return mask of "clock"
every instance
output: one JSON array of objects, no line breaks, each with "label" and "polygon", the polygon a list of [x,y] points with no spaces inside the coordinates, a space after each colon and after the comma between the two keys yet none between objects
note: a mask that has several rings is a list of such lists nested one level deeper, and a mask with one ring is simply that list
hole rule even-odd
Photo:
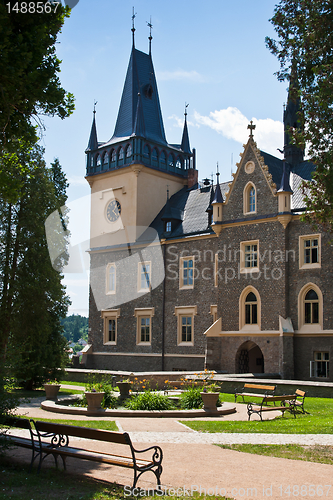
[{"label": "clock", "polygon": [[108,204],[106,208],[106,217],[109,222],[116,222],[118,219],[121,213],[121,206],[120,201],[112,199]]}]

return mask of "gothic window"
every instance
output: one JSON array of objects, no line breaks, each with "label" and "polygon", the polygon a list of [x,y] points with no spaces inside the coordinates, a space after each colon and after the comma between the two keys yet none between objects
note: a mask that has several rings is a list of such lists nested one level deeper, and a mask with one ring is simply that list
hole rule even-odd
[{"label": "gothic window", "polygon": [[97,167],[100,167],[101,165],[101,156],[98,154],[96,162]]},{"label": "gothic window", "polygon": [[116,160],[116,151],[114,148],[111,152],[111,165],[114,166],[115,166]]},{"label": "gothic window", "polygon": [[306,293],[304,303],[304,322],[307,324],[318,323],[319,321],[319,301],[317,293],[312,289],[311,289]]},{"label": "gothic window", "polygon": [[176,160],[176,167],[178,168],[182,168],[183,164],[182,158],[178,156]]},{"label": "gothic window", "polygon": [[108,164],[109,160],[109,157],[108,152],[105,152],[103,158],[103,165],[104,165]]},{"label": "gothic window", "polygon": [[322,330],[323,326],[323,296],[321,290],[313,283],[309,283],[300,290],[298,301],[298,330],[301,331],[315,333]]},{"label": "gothic window", "polygon": [[129,144],[126,149],[126,158],[130,158],[132,155],[132,146],[133,145]]},{"label": "gothic window", "polygon": [[164,151],[162,151],[160,157],[160,163],[163,168],[165,168],[166,164],[166,155]]},{"label": "gothic window", "polygon": [[144,147],[144,149],[143,154],[144,158],[149,158],[150,156],[150,149],[148,145],[146,144]]},{"label": "gothic window", "polygon": [[257,210],[256,205],[257,201],[256,200],[256,190],[254,185],[250,182],[245,186],[243,194],[243,210],[244,214],[256,213]]},{"label": "gothic window", "polygon": [[245,323],[248,324],[257,324],[258,320],[257,299],[254,293],[250,292],[246,297],[245,302]]},{"label": "gothic window", "polygon": [[168,161],[168,166],[170,167],[174,167],[174,158],[172,154],[169,154]]},{"label": "gothic window", "polygon": [[118,159],[120,160],[123,160],[124,156],[124,151],[122,147],[119,149],[118,155]]},{"label": "gothic window", "polygon": [[153,166],[158,166],[158,152],[156,148],[154,148],[152,152],[152,162]]}]

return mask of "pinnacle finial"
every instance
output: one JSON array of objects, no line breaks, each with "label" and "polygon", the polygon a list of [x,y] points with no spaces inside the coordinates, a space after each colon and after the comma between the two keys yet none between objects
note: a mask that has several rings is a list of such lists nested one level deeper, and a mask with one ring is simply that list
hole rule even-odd
[{"label": "pinnacle finial", "polygon": [[250,129],[250,137],[253,138],[253,131],[256,127],[256,125],[254,125],[252,120],[251,119],[249,126],[248,124],[247,129]]},{"label": "pinnacle finial", "polygon": [[98,102],[96,101],[94,101],[94,108],[93,112],[94,116],[96,113],[96,106]]},{"label": "pinnacle finial", "polygon": [[151,16],[150,17],[150,22],[147,22],[147,25],[150,29],[150,33],[148,38],[149,40],[149,54],[151,54],[151,42],[153,38],[152,35],[152,28],[153,28]]},{"label": "pinnacle finial", "polygon": [[220,175],[219,170],[219,166],[217,161],[217,168],[216,166],[217,170],[216,174],[217,178],[217,183]]},{"label": "pinnacle finial", "polygon": [[187,114],[187,108],[189,105],[190,104],[185,102],[185,113],[184,111],[185,118],[186,120]]},{"label": "pinnacle finial", "polygon": [[132,27],[131,32],[132,30],[133,44],[134,47],[134,41],[135,27],[135,23],[134,23],[137,13],[135,13],[135,10],[133,5],[132,23]]}]

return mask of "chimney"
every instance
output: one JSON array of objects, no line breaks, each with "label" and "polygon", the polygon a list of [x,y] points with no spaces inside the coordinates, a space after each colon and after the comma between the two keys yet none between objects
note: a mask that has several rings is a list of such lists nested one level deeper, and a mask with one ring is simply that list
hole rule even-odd
[{"label": "chimney", "polygon": [[194,185],[198,183],[198,170],[194,169],[195,168],[191,168],[189,169],[188,170],[188,181],[187,183],[188,189],[192,188]]}]

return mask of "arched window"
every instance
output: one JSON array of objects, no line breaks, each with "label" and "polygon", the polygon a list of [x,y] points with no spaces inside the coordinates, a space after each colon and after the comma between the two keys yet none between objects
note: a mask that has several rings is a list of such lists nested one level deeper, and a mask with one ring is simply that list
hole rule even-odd
[{"label": "arched window", "polygon": [[239,324],[240,330],[245,330],[251,332],[260,331],[261,327],[261,303],[260,296],[257,290],[252,286],[247,286],[243,291],[240,296],[239,303]]},{"label": "arched window", "polygon": [[169,154],[168,161],[168,166],[170,167],[174,167],[174,158],[172,154]]},{"label": "arched window", "polygon": [[243,210],[244,214],[255,213],[256,213],[257,210],[256,205],[256,190],[255,186],[251,183],[249,183],[245,186],[243,194]]},{"label": "arched window", "polygon": [[152,162],[153,166],[158,166],[158,152],[156,148],[154,148],[152,152]]},{"label": "arched window", "polygon": [[311,324],[316,323],[316,325],[319,321],[319,301],[317,293],[312,289],[311,289],[306,293],[304,303],[304,322],[307,324]]},{"label": "arched window", "polygon": [[165,168],[166,166],[166,155],[164,151],[162,151],[160,155],[160,164],[162,168]]},{"label": "arched window", "polygon": [[120,147],[118,151],[118,165],[123,165],[124,161],[124,151],[122,147]]},{"label": "arched window", "polygon": [[148,145],[147,144],[144,146],[143,155],[145,158],[149,158],[150,156],[150,149]]},{"label": "arched window", "polygon": [[300,290],[298,301],[298,327],[299,331],[306,331],[315,333],[317,330],[321,330],[323,327],[323,298],[321,290],[314,283],[309,283]]},{"label": "arched window", "polygon": [[126,149],[126,158],[130,158],[132,155],[132,146],[133,145],[129,144]]},{"label": "arched window", "polygon": [[101,165],[101,158],[100,154],[98,154],[96,162],[97,167],[100,167]]},{"label": "arched window", "polygon": [[257,324],[258,320],[257,298],[253,292],[249,292],[245,299],[245,324]]},{"label": "arched window", "polygon": [[178,168],[182,168],[183,164],[182,158],[178,156],[176,160],[176,167]]},{"label": "arched window", "polygon": [[116,162],[116,151],[114,148],[111,152],[111,165],[114,166]]},{"label": "arched window", "polygon": [[92,169],[94,166],[94,158],[92,154],[90,161],[90,165]]},{"label": "arched window", "polygon": [[109,156],[107,150],[104,154],[103,159],[103,165],[107,165],[109,161]]}]

